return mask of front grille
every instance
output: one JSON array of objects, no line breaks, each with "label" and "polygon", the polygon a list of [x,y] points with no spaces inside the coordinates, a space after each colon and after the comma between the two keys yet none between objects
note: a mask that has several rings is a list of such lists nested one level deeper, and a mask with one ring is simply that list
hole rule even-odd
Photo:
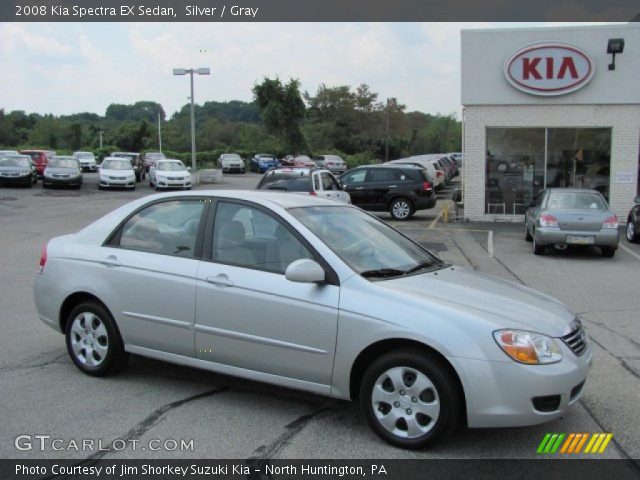
[{"label": "front grille", "polygon": [[70,175],[68,174],[53,174],[53,177],[56,178],[70,178]]},{"label": "front grille", "polygon": [[126,178],[126,177],[110,176],[109,179],[114,180],[125,180]]},{"label": "front grille", "polygon": [[172,181],[181,181],[184,179],[180,177],[167,177],[167,180]]},{"label": "front grille", "polygon": [[576,325],[574,329],[568,334],[562,337],[563,342],[578,356],[582,355],[585,351],[587,346],[586,341],[586,333],[583,328],[581,322],[576,321]]}]

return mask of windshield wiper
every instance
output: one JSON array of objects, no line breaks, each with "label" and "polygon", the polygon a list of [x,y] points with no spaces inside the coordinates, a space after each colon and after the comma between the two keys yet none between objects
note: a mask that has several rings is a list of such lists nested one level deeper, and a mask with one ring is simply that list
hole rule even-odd
[{"label": "windshield wiper", "polygon": [[418,271],[433,267],[434,265],[438,265],[436,262],[432,261],[423,261],[425,262],[421,262],[417,265],[409,269],[404,272],[405,275],[417,272]]},{"label": "windshield wiper", "polygon": [[380,269],[368,270],[361,273],[360,276],[367,278],[374,277],[378,278],[389,277],[401,276],[406,273],[404,270],[391,268],[382,268]]}]

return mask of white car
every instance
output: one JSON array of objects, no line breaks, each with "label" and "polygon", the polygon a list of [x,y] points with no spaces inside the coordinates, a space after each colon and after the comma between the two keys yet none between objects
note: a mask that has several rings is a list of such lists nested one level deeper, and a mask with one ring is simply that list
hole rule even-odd
[{"label": "white car", "polygon": [[242,158],[237,154],[231,153],[220,155],[218,159],[218,166],[225,172],[231,172],[233,171],[241,173],[245,173],[245,164]]},{"label": "white car", "polygon": [[426,155],[419,156],[415,156],[401,159],[393,160],[387,163],[408,164],[422,166],[427,172],[427,176],[429,181],[434,188],[439,188],[444,183],[445,179],[444,172],[437,169],[435,164],[436,160],[430,158]]},{"label": "white car", "polygon": [[347,164],[340,156],[336,155],[329,154],[327,155],[320,155],[316,157],[316,163],[318,167],[326,168],[333,173],[340,174],[347,172]]},{"label": "white car", "polygon": [[157,160],[155,164],[150,167],[149,171],[150,183],[150,187],[155,187],[156,190],[174,188],[179,188],[188,190],[192,188],[192,181],[191,176],[188,170],[180,160],[168,159]]},{"label": "white car", "polygon": [[0,150],[0,157],[3,156],[16,156],[21,155],[15,150]]},{"label": "white car", "polygon": [[131,190],[135,189],[136,178],[134,170],[130,160],[126,158],[110,157],[106,157],[103,161],[99,168],[99,189],[109,188],[113,187],[126,188]]},{"label": "white car", "polygon": [[343,190],[340,183],[329,170],[322,168],[292,167],[279,167],[268,170],[264,175],[256,188],[259,190],[267,190],[309,195],[321,197],[345,203],[351,203],[350,194]]},{"label": "white car", "polygon": [[73,156],[79,163],[82,170],[87,171],[97,171],[97,165],[94,154],[91,152],[82,151],[78,151],[73,154]]}]

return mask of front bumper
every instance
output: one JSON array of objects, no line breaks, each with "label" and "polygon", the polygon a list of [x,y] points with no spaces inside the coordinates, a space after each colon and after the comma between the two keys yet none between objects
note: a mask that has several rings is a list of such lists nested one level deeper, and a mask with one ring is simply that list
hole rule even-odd
[{"label": "front bumper", "polygon": [[172,188],[191,188],[192,184],[191,179],[185,180],[175,180],[161,179],[157,178],[157,188],[165,188],[167,189]]},{"label": "front bumper", "polygon": [[0,184],[7,185],[25,185],[31,182],[31,175],[29,174],[27,175],[13,176],[8,176],[0,175]]},{"label": "front bumper", "polygon": [[223,165],[222,168],[223,172],[244,172],[245,170],[245,166],[243,165]]},{"label": "front bumper", "polygon": [[99,186],[103,188],[109,188],[113,187],[120,188],[130,188],[135,187],[135,179],[127,179],[123,180],[115,179],[110,179],[100,178],[99,182]]},{"label": "front bumper", "polygon": [[555,229],[540,227],[535,230],[536,243],[540,245],[554,245],[558,244],[565,245],[572,245],[573,243],[569,242],[567,236],[594,237],[594,242],[588,245],[603,246],[607,246],[617,248],[619,241],[620,234],[618,229],[605,229],[597,231],[578,231]]},{"label": "front bumper", "polygon": [[[536,425],[558,418],[578,401],[584,389],[583,386],[592,363],[593,353],[589,345],[581,356],[577,356],[562,343],[563,358],[559,363],[547,365],[523,365],[510,360],[502,362],[447,357],[460,376],[466,397],[468,426],[472,428],[481,427],[508,427]],[[560,400],[557,408],[551,411],[539,411],[534,407],[533,398],[559,396]]]},{"label": "front bumper", "polygon": [[80,165],[83,171],[96,171],[97,169],[97,165],[95,164],[83,164],[81,163]]},{"label": "front bumper", "polygon": [[78,186],[82,185],[82,177],[57,178],[53,177],[48,177],[44,176],[42,181],[43,185],[50,186]]}]

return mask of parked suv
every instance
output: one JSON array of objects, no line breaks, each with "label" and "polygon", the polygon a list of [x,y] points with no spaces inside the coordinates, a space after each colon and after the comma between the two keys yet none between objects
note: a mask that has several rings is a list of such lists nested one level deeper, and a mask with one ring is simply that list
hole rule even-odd
[{"label": "parked suv", "polygon": [[139,182],[146,177],[145,176],[146,171],[144,165],[144,163],[139,153],[129,152],[112,152],[110,157],[121,158],[128,158],[131,162],[135,175],[136,182]]},{"label": "parked suv", "polygon": [[351,203],[349,194],[343,190],[338,180],[327,169],[317,168],[295,167],[279,167],[267,171],[256,188],[259,190],[270,190],[290,192],[313,195],[347,203]]},{"label": "parked suv", "polygon": [[436,205],[436,197],[432,186],[428,180],[427,172],[422,168],[411,165],[396,165],[384,164],[358,167],[345,173],[341,178],[344,189],[349,193],[352,203],[366,210],[375,211],[388,211],[395,220],[407,220],[418,210],[430,209]]}]

